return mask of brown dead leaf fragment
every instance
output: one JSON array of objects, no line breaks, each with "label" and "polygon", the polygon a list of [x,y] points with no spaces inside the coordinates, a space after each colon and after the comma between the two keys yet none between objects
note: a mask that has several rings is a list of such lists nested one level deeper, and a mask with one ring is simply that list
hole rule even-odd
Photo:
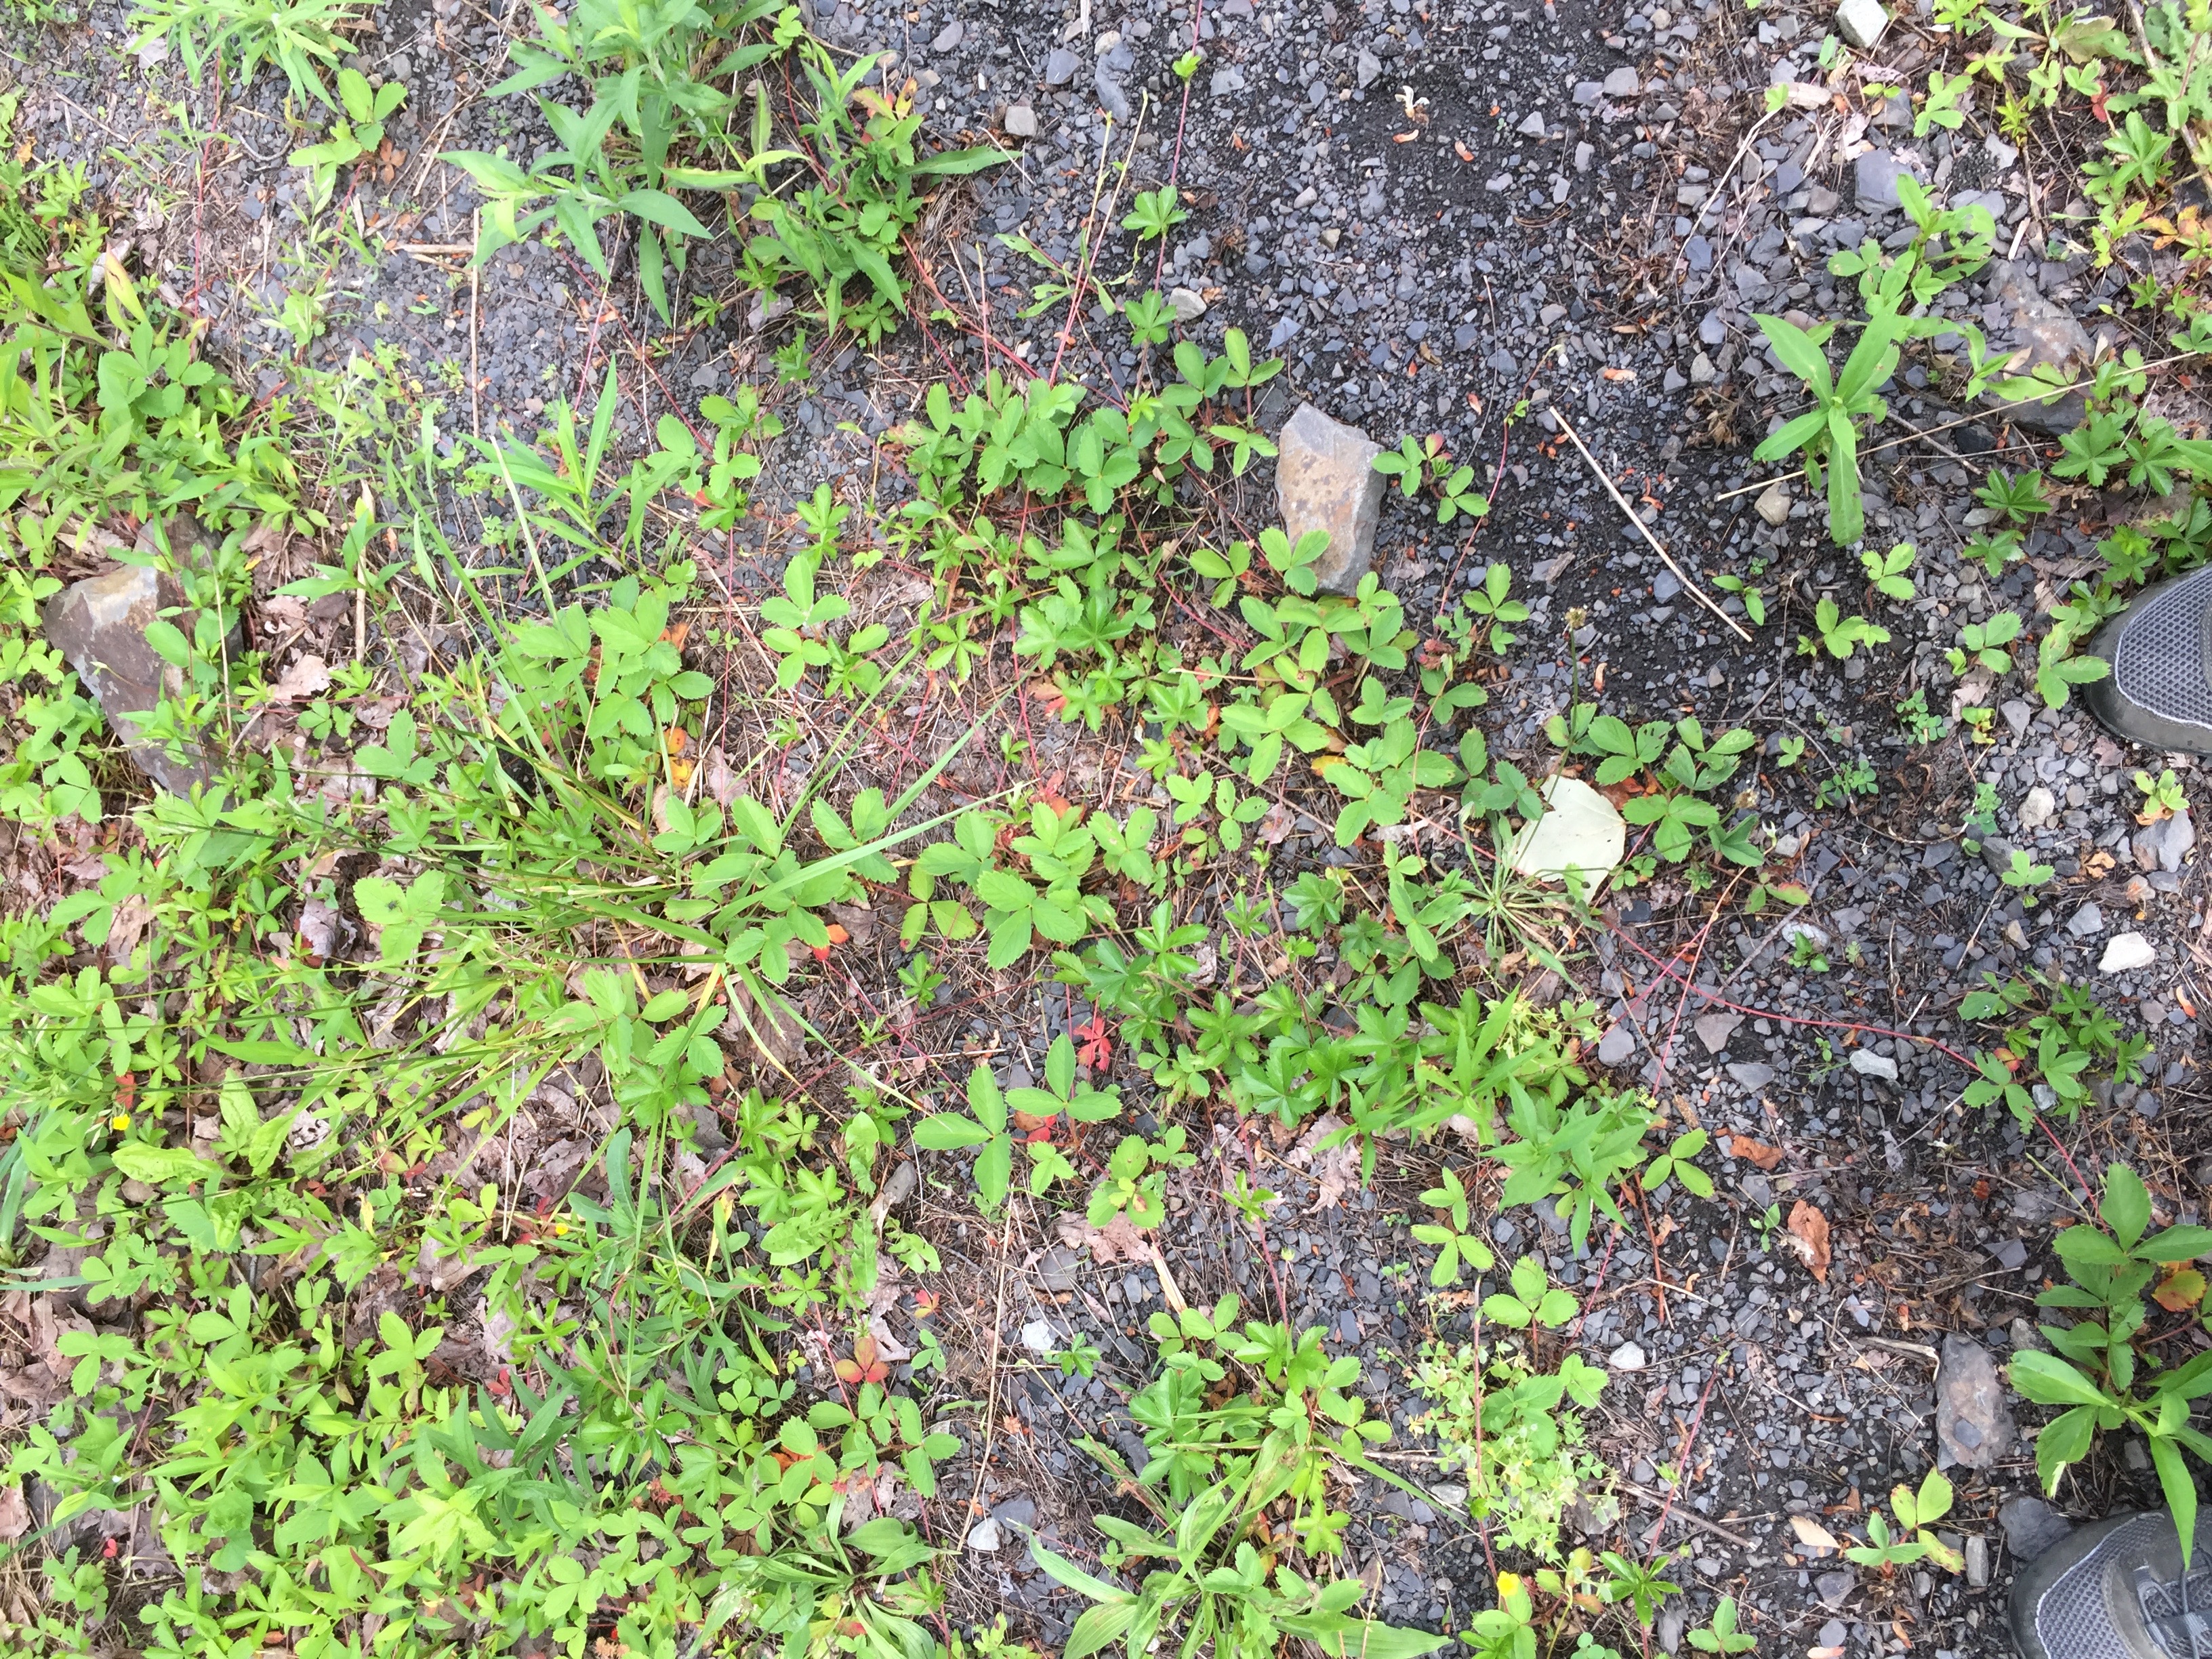
[{"label": "brown dead leaf fragment", "polygon": [[1072,1249],[1089,1249],[1094,1261],[1103,1266],[1119,1261],[1150,1263],[1152,1259],[1151,1249],[1124,1213],[1117,1214],[1103,1229],[1091,1226],[1080,1212],[1061,1216],[1056,1226],[1061,1242]]},{"label": "brown dead leaf fragment", "polygon": [[1732,1134],[1721,1137],[1723,1152],[1729,1158],[1750,1162],[1761,1171],[1774,1170],[1783,1156],[1782,1148],[1740,1135]]},{"label": "brown dead leaf fragment", "polygon": [[1830,1551],[1841,1548],[1833,1535],[1809,1517],[1802,1515],[1793,1515],[1790,1518],[1792,1528],[1800,1544],[1810,1548]]},{"label": "brown dead leaf fragment", "polygon": [[0,1487],[0,1540],[12,1542],[21,1538],[29,1528],[30,1516],[21,1484]]},{"label": "brown dead leaf fragment", "polygon": [[1795,1203],[1787,1219],[1787,1231],[1791,1244],[1817,1282],[1825,1283],[1831,1261],[1830,1223],[1820,1211],[1802,1200]]}]

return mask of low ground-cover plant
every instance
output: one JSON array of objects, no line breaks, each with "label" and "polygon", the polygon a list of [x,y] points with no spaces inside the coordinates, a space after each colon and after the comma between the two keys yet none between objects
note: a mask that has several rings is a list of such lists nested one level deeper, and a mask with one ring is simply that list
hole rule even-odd
[{"label": "low ground-cover plant", "polygon": [[2178,1224],[2152,1231],[2152,1200],[2142,1180],[2125,1164],[2115,1163],[2106,1170],[2095,1216],[2060,1231],[2055,1249],[2070,1281],[2040,1292],[2039,1306],[2075,1313],[2074,1322],[2039,1327],[2053,1352],[2021,1350],[2008,1368],[2013,1387],[2033,1403],[2064,1408],[2036,1433],[2037,1474],[2047,1491],[2055,1493],[2065,1468],[2087,1455],[2098,1432],[2124,1429],[2142,1435],[2179,1532],[2183,1561],[2189,1561],[2196,1528],[2197,1489],[2182,1453],[2212,1462],[2212,1440],[2190,1423],[2194,1401],[2212,1390],[2212,1353],[2168,1367],[2142,1341],[2150,1299],[2169,1308],[2193,1308],[2205,1298],[2203,1277],[2188,1264],[2212,1251],[2212,1228]]}]

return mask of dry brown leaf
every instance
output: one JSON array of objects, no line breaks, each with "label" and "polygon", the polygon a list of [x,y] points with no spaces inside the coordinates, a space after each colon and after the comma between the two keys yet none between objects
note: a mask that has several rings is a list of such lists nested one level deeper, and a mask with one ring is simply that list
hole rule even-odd
[{"label": "dry brown leaf", "polygon": [[1761,1170],[1770,1170],[1775,1168],[1783,1156],[1782,1149],[1739,1134],[1721,1136],[1723,1152],[1727,1157],[1750,1162]]},{"label": "dry brown leaf", "polygon": [[1061,1216],[1056,1226],[1061,1242],[1073,1249],[1087,1249],[1097,1263],[1106,1266],[1117,1261],[1152,1263],[1151,1248],[1130,1222],[1126,1213],[1119,1213],[1103,1229],[1091,1226],[1080,1212]]},{"label": "dry brown leaf", "polygon": [[1790,1518],[1791,1525],[1799,1542],[1807,1547],[1833,1551],[1841,1547],[1835,1537],[1806,1515],[1793,1515]]},{"label": "dry brown leaf", "polygon": [[270,690],[272,699],[295,700],[315,696],[329,689],[331,683],[328,665],[325,659],[316,653],[303,654],[289,665]]},{"label": "dry brown leaf", "polygon": [[737,778],[729,767],[722,746],[717,743],[708,750],[704,762],[705,770],[703,781],[706,793],[719,805],[726,806],[736,794]]},{"label": "dry brown leaf", "polygon": [[1310,1209],[1316,1212],[1340,1205],[1346,1192],[1358,1184],[1359,1160],[1357,1147],[1349,1141],[1324,1149],[1320,1143],[1346,1127],[1344,1121],[1332,1113],[1322,1115],[1285,1156],[1285,1163],[1308,1167],[1316,1185],[1316,1198]]},{"label": "dry brown leaf", "polygon": [[1794,1204],[1787,1220],[1787,1230],[1791,1244],[1817,1282],[1825,1283],[1831,1261],[1830,1224],[1820,1211],[1801,1199]]}]

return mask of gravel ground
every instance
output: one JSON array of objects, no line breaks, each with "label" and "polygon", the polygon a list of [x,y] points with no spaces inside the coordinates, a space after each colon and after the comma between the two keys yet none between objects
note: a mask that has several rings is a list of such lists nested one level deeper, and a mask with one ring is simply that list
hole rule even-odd
[{"label": "gravel ground", "polygon": [[[1989,744],[1908,744],[1894,704],[1918,690],[1945,713],[1942,653],[1962,623],[2018,609],[2033,617],[2092,568],[2112,497],[2068,502],[1990,581],[1954,556],[1987,465],[2030,465],[2049,434],[1993,416],[1887,452],[1869,474],[1871,544],[1918,545],[1919,598],[1875,596],[1801,493],[1744,490],[1768,475],[1747,459],[1796,388],[1761,349],[1753,310],[1826,316],[1848,306],[1821,261],[1905,224],[1893,204],[1895,168],[1975,192],[1998,221],[2004,258],[1945,301],[1997,343],[2032,345],[2063,319],[2124,343],[2116,274],[2045,258],[2057,210],[2007,148],[1811,96],[1762,121],[1758,93],[1814,82],[1826,15],[1805,8],[1222,1],[1129,13],[813,1],[814,27],[840,49],[893,55],[946,143],[1002,140],[1015,162],[947,191],[921,246],[931,284],[988,295],[994,349],[1048,366],[1060,349],[1059,309],[1019,313],[1040,271],[996,239],[1030,237],[1048,256],[1075,258],[1105,148],[1133,160],[1127,189],[1175,180],[1194,208],[1137,285],[1187,289],[1204,307],[1185,331],[1212,346],[1225,326],[1286,358],[1261,407],[1271,430],[1302,398],[1386,442],[1438,431],[1480,474],[1496,468],[1496,508],[1470,544],[1387,507],[1376,552],[1418,622],[1490,558],[1506,561],[1535,612],[1486,718],[1494,752],[1541,758],[1541,723],[1589,686],[1642,715],[1753,725],[1777,763],[1765,766],[1756,799],[1813,896],[1798,918],[1832,966],[1802,969],[1771,917],[1707,926],[1711,898],[1662,878],[1607,912],[1578,986],[1607,1028],[1595,1058],[1746,1155],[1709,1158],[1721,1189],[1706,1203],[1677,1192],[1574,1250],[1555,1218],[1522,1210],[1495,1219],[1500,1251],[1538,1250],[1584,1299],[1583,1352],[1613,1368],[1596,1440],[1622,1476],[1619,1515],[1590,1515],[1589,1542],[1686,1546],[1677,1577],[1741,1596],[1766,1651],[2001,1653],[2002,1596],[2039,1519],[2024,1438],[1987,1469],[1958,1469],[1968,1572],[1880,1582],[1808,1547],[1792,1517],[1858,1526],[1865,1506],[1939,1457],[1935,1372],[1943,1343],[1962,1338],[2002,1362],[2054,1267],[2048,1251],[2070,1180],[2051,1147],[1957,1107],[1965,991],[2031,969],[2091,985],[2120,1019],[2153,1039],[2147,1085],[2106,1091],[2065,1150],[2084,1170],[2133,1160],[2172,1219],[2202,1218],[2196,979],[2212,911],[2187,818],[2142,831],[2129,777],[2185,762],[2129,751],[2002,687]],[[358,349],[444,398],[447,444],[590,393],[609,362],[623,378],[627,432],[738,379],[761,380],[789,423],[762,496],[787,502],[821,477],[863,489],[881,462],[870,437],[903,417],[931,377],[984,368],[968,337],[906,329],[872,352],[832,342],[811,389],[776,386],[762,371],[789,323],[732,305],[720,321],[672,333],[621,283],[536,245],[504,251],[471,279],[476,202],[434,151],[547,141],[520,101],[485,98],[517,16],[440,1],[372,12],[359,60],[407,84],[392,141],[407,154],[343,216],[356,234],[295,258],[297,174],[266,75],[240,96],[126,57],[122,8],[95,4],[83,27],[18,35],[16,140],[80,161],[105,201],[136,216],[141,267],[156,269],[265,392],[284,384],[293,340],[272,319],[289,290],[320,281],[328,331],[308,348],[325,364]],[[1425,1336],[1462,1332],[1470,1310],[1428,1304],[1407,1229],[1434,1152],[1387,1155],[1374,1186],[1326,1193],[1281,1148],[1218,1130],[1163,1237],[1165,1259],[1192,1303],[1233,1288],[1358,1354],[1395,1448],[1418,1453],[1401,1370]],[[1104,1352],[1096,1376],[1064,1379],[1050,1366],[1008,1367],[991,1383],[1019,1424],[979,1484],[994,1511],[1084,1554],[1096,1543],[1082,1516],[1115,1501],[1077,1445],[1134,1444],[1125,1410],[1150,1354],[1136,1339],[1163,1291],[1151,1267],[1099,1267],[1055,1243],[1048,1219],[1023,1221],[1002,1316],[993,1246],[925,1188],[916,1203],[970,1286],[957,1364],[980,1375],[994,1322],[1011,1352],[1028,1327],[1087,1332]],[[1446,1512],[1383,1488],[1361,1492],[1352,1555],[1385,1619],[1431,1626],[1489,1600],[1484,1542]],[[1754,577],[1770,592],[1769,621],[1747,647],[1711,619],[1648,550],[1569,442],[1563,410],[1653,528],[1696,571]],[[1023,1609],[1056,1643],[1074,1610],[1012,1545],[970,1550],[956,1584],[969,1610]],[[1220,1206],[1215,1159],[1260,1166],[1285,1200],[1271,1226],[1280,1290]],[[2139,1448],[2110,1445],[2069,1480],[2061,1508],[2082,1517],[2147,1498]],[[1823,596],[1872,616],[1895,636],[1837,665],[1791,649]],[[1080,1018],[1053,988],[969,1036],[1041,1058],[1052,1030]],[[1819,1210],[1832,1229],[1825,1280],[1753,1223],[1770,1204]],[[1941,363],[1915,361],[1903,374],[1887,436],[1953,418]],[[1101,347],[1079,317],[1060,370],[1093,385],[1127,384],[1134,355]],[[2034,904],[1998,881],[2012,847],[2057,872]],[[1911,16],[1881,49],[1902,79],[1935,39]],[[689,295],[732,289],[729,248],[702,250]],[[764,551],[733,548],[727,574],[756,587],[775,574]],[[1976,788],[1995,790],[1996,833],[1967,852]],[[1872,794],[1822,800],[1820,787],[1863,763]],[[1170,65],[1195,41],[1205,55],[1186,100]],[[1282,853],[1317,861],[1334,849],[1303,824]],[[1224,509],[1265,514],[1261,472]],[[1663,1501],[1663,1465],[1685,1472],[1685,1496]],[[945,1476],[952,1493],[977,1482],[972,1461]]]}]

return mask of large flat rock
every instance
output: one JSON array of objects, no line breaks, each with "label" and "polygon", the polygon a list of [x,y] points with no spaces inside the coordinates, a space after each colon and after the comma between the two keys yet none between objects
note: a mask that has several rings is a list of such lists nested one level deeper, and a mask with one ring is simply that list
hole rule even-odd
[{"label": "large flat rock", "polygon": [[1294,546],[1309,531],[1323,530],[1329,535],[1328,548],[1313,568],[1317,584],[1323,592],[1348,595],[1371,567],[1374,541],[1385,480],[1372,466],[1382,448],[1358,428],[1338,422],[1310,404],[1302,403],[1285,423],[1278,441],[1277,493],[1285,532]]},{"label": "large flat rock", "polygon": [[[42,617],[46,639],[71,665],[137,763],[161,788],[180,795],[213,781],[213,759],[202,751],[179,761],[161,744],[146,740],[137,717],[151,711],[165,694],[180,697],[187,688],[183,672],[161,659],[146,639],[147,627],[164,611],[179,606],[182,598],[173,581],[146,565],[128,565],[110,573],[78,581],[49,599]],[[173,540],[179,547],[191,548],[198,542],[198,526],[172,524]],[[190,635],[191,616],[172,617]]]}]

